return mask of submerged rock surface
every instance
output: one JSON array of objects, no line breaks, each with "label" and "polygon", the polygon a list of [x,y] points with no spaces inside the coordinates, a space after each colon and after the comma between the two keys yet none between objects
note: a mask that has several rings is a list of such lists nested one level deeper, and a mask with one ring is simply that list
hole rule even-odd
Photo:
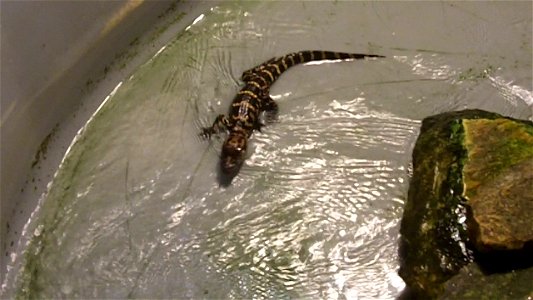
[{"label": "submerged rock surface", "polygon": [[[520,276],[533,283],[533,272],[527,272],[533,263],[523,253],[532,253],[533,235],[533,123],[504,117],[497,114],[479,110],[466,110],[441,114],[424,119],[419,137],[413,152],[413,174],[401,226],[401,262],[400,274],[415,296],[435,298],[443,294],[446,281],[461,273],[472,274],[464,269],[472,268],[472,264],[480,264],[482,276],[493,272],[502,273],[516,269],[525,270]],[[506,266],[496,269],[483,266],[494,260],[501,260]],[[513,273],[507,276],[495,277],[510,280],[518,273]],[[533,285],[525,290],[533,293]],[[512,258],[520,258],[522,263]],[[455,279],[459,284],[462,279]]]},{"label": "submerged rock surface", "polygon": [[457,275],[453,277],[444,284],[444,290],[438,299],[447,300],[459,299],[464,300],[487,300],[492,299],[505,300],[528,299],[533,296],[533,268],[519,269],[509,272],[493,273],[489,274],[480,268],[478,264],[473,263],[462,269]]}]

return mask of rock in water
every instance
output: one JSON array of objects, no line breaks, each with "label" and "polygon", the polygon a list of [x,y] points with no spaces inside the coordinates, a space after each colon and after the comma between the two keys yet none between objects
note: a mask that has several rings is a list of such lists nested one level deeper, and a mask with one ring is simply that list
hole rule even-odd
[{"label": "rock in water", "polygon": [[527,251],[533,243],[533,167],[533,122],[517,120],[481,110],[466,110],[441,114],[424,119],[420,133],[413,152],[413,172],[401,226],[401,242],[400,251],[401,263],[400,274],[415,296],[435,298],[442,294],[444,283],[477,258],[477,253],[498,253],[509,250]]},{"label": "rock in water", "polygon": [[468,154],[463,171],[465,195],[473,215],[471,228],[476,248],[481,251],[500,250],[513,250],[522,249],[526,243],[533,243],[533,130],[532,125],[501,118],[492,120],[485,119],[475,120],[462,120],[465,134],[465,146]]}]

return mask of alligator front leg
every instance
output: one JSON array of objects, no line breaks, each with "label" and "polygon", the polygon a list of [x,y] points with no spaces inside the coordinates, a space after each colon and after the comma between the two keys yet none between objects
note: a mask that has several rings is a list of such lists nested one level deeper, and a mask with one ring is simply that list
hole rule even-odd
[{"label": "alligator front leg", "polygon": [[216,134],[219,133],[224,130],[228,129],[229,126],[230,128],[230,123],[228,118],[225,115],[221,114],[217,116],[211,127],[208,127],[202,128],[202,133],[201,131],[200,135],[205,137],[210,138],[212,134]]}]

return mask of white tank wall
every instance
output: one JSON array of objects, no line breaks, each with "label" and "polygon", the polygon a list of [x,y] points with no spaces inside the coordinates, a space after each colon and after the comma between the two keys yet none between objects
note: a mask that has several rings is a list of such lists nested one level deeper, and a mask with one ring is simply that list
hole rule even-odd
[{"label": "white tank wall", "polygon": [[[9,257],[16,254],[17,243],[22,229],[55,171],[65,151],[76,132],[115,85],[140,63],[158,50],[165,41],[159,38],[159,44],[152,39],[149,45],[137,45],[140,37],[162,28],[161,22],[166,18],[174,21],[174,27],[183,28],[206,9],[213,6],[214,2],[190,2],[129,0],[123,1],[0,1],[1,49],[1,112],[1,147],[0,250],[1,283],[3,282]],[[124,52],[136,45],[144,49],[145,57],[124,60]],[[117,67],[116,60],[122,60],[128,67]],[[38,164],[34,164],[36,153],[41,153]],[[171,38],[172,33],[167,33],[167,39]],[[176,22],[177,14],[182,17]]]}]

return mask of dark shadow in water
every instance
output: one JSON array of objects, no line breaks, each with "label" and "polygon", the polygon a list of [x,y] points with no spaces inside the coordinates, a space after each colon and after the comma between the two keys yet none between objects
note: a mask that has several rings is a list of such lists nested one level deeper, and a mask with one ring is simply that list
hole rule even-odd
[{"label": "dark shadow in water", "polygon": [[498,273],[506,273],[515,270],[521,270],[533,267],[533,241],[525,244],[524,248],[522,250],[506,251],[493,251],[486,253],[479,252],[475,254],[476,261],[484,274],[488,275]]},{"label": "dark shadow in water", "polygon": [[217,179],[221,187],[226,187],[230,186],[233,180],[239,172],[240,171],[240,167],[234,171],[230,173],[223,172],[220,163],[219,163],[217,167]]}]

